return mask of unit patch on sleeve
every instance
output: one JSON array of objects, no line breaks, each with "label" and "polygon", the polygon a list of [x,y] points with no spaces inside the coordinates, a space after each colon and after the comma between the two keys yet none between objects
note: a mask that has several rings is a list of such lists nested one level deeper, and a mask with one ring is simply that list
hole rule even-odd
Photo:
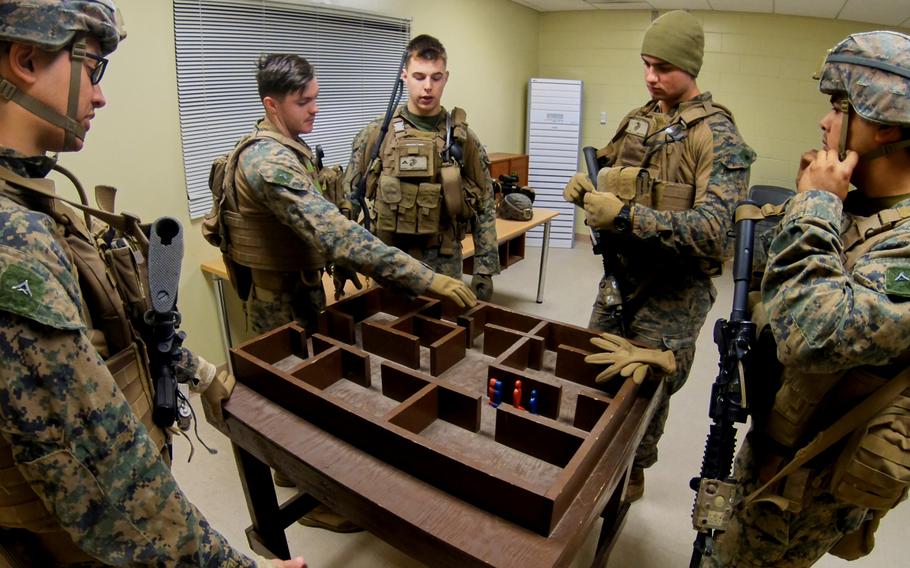
[{"label": "unit patch on sleeve", "polygon": [[910,297],[910,266],[896,266],[894,267],[889,267],[886,272],[885,285],[885,290],[888,295],[904,297]]}]

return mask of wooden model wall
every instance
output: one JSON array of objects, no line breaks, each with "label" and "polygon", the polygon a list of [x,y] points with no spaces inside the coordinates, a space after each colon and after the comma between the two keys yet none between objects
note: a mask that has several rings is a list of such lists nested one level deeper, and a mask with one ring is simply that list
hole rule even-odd
[{"label": "wooden model wall", "polygon": [[[554,529],[615,432],[634,399],[637,385],[626,380],[614,394],[598,390],[593,378],[600,369],[584,363],[594,331],[518,313],[485,302],[460,315],[445,302],[422,297],[412,301],[377,287],[330,306],[320,317],[320,331],[308,338],[302,328],[291,323],[243,344],[230,352],[236,376],[241,382],[317,426],[400,469],[492,513],[546,536]],[[490,379],[501,381],[501,402],[495,409],[490,403]],[[530,413],[532,390],[536,395],[536,414]],[[521,381],[520,393],[515,393],[516,381]]]}]

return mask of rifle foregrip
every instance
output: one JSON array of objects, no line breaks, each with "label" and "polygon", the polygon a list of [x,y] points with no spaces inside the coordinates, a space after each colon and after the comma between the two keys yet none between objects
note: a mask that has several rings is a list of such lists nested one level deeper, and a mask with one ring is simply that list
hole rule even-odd
[{"label": "rifle foregrip", "polygon": [[168,428],[175,422],[177,415],[177,386],[176,381],[172,374],[168,371],[164,369],[158,376],[156,380],[155,391],[155,402],[153,410],[153,422],[160,427],[164,428]]}]

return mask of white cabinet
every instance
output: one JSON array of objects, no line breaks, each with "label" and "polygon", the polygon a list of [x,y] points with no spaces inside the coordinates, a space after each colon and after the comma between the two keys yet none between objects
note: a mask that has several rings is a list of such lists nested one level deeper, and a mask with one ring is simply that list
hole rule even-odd
[{"label": "white cabinet", "polygon": [[[577,171],[581,130],[582,81],[538,78],[529,79],[527,153],[529,157],[529,173],[528,184],[536,191],[535,207],[557,210],[561,213],[551,222],[550,245],[555,247],[570,248],[574,244],[575,206],[562,200],[562,191],[567,182]],[[530,231],[527,236],[527,245],[541,246],[543,235],[542,227]]]}]

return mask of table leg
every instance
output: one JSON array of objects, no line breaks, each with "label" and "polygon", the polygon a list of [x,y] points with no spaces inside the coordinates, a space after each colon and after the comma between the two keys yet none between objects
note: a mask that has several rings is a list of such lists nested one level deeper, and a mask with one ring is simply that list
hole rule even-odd
[{"label": "table leg", "polygon": [[538,286],[536,302],[541,304],[543,301],[543,296],[546,273],[546,266],[548,257],[551,222],[549,220],[544,223],[543,237],[538,282]]},{"label": "table leg", "polygon": [[623,499],[625,494],[631,467],[626,472],[621,482],[615,488],[601,515],[602,523],[594,560],[591,568],[601,568],[605,566],[611,550],[624,523],[630,504]]},{"label": "table leg", "polygon": [[275,490],[273,485],[269,466],[236,444],[232,444],[240,478],[243,488],[251,518],[255,535],[270,552],[279,558],[286,559],[290,558],[289,550]]},{"label": "table leg", "polygon": [[219,313],[219,321],[221,326],[222,336],[226,350],[226,358],[229,371],[233,373],[229,351],[233,346],[233,344],[224,291],[223,279],[213,275],[213,280],[216,291],[216,297]]}]

